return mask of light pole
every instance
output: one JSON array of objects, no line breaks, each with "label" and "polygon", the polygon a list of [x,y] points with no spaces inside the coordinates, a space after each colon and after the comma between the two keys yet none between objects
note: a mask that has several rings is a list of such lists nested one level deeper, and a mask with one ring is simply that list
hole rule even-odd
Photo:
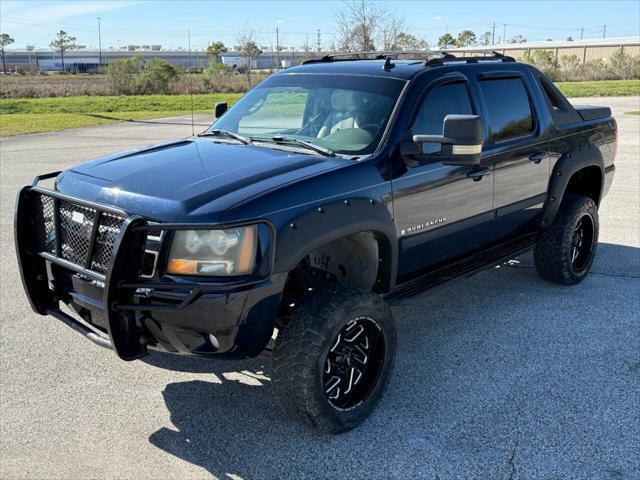
[{"label": "light pole", "polygon": [[101,44],[101,17],[97,17],[98,22],[98,26],[99,44],[99,65],[102,65],[102,61]]},{"label": "light pole", "polygon": [[279,27],[276,27],[276,57],[277,69],[281,69],[280,58],[280,54],[279,35]]}]

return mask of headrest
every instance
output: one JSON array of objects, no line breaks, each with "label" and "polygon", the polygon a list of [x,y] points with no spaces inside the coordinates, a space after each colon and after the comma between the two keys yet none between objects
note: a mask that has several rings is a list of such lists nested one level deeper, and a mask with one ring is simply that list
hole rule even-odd
[{"label": "headrest", "polygon": [[332,93],[331,98],[331,105],[334,110],[344,111],[348,111],[355,110],[357,106],[356,95],[355,91],[343,90],[337,90]]}]

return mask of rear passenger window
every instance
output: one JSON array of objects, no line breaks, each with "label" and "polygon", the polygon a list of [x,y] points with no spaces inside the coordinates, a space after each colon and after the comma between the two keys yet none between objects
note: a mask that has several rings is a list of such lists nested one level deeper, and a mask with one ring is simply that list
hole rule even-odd
[{"label": "rear passenger window", "polygon": [[[473,109],[470,100],[466,84],[462,83],[455,83],[437,87],[428,93],[424,99],[411,130],[412,134],[432,135],[439,135],[443,133],[443,124],[445,116],[449,114],[473,114]],[[423,153],[427,154],[438,153],[441,149],[441,145],[437,144],[425,144],[423,147]]]},{"label": "rear passenger window", "polygon": [[480,82],[481,87],[488,111],[488,120],[494,143],[531,134],[534,129],[534,121],[528,94],[522,80],[518,78],[486,80]]}]

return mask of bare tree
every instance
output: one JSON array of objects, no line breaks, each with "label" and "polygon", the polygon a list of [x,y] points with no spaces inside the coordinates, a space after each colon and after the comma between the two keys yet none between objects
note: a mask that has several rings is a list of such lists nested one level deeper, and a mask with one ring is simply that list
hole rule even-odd
[{"label": "bare tree", "polygon": [[491,43],[492,33],[490,32],[484,32],[484,33],[480,35],[479,42],[479,44],[483,46],[487,46]]},{"label": "bare tree", "polygon": [[257,58],[262,53],[257,44],[255,38],[255,31],[251,28],[246,28],[238,34],[237,41],[240,47],[240,52],[246,63],[247,80],[250,88],[251,86],[251,74],[252,60]]},{"label": "bare tree", "polygon": [[344,5],[343,10],[337,13],[335,18],[337,27],[336,38],[339,50],[350,52],[353,51],[370,51],[375,50],[375,40],[379,33],[386,13],[380,5],[370,0],[352,0]]},{"label": "bare tree", "polygon": [[312,49],[312,48],[309,41],[309,36],[307,35],[305,39],[305,41],[301,48],[305,53],[309,53]]},{"label": "bare tree", "polygon": [[403,16],[390,15],[385,17],[386,19],[382,26],[382,30],[381,41],[382,49],[388,51],[393,50],[391,51],[399,50],[399,38],[406,29],[406,22]]}]

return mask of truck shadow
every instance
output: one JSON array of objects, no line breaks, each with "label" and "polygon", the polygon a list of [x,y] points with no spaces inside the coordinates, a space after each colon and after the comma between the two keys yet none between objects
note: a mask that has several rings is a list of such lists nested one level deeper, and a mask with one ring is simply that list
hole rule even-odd
[{"label": "truck shadow", "polygon": [[[272,400],[268,359],[260,358],[239,362],[212,362],[160,354],[151,355],[144,361],[158,367],[187,372],[212,374],[212,381],[195,380],[168,384],[162,393],[173,427],[162,427],[148,438],[153,445],[220,478],[244,478],[337,477],[366,478],[458,476],[489,478],[504,475],[517,448],[526,449],[528,465],[544,470],[552,455],[556,474],[574,476],[576,465],[536,446],[550,435],[559,435],[559,444],[572,444],[579,453],[581,440],[576,432],[559,432],[551,426],[561,422],[568,407],[593,395],[592,375],[604,374],[604,388],[611,388],[625,372],[591,360],[587,351],[588,340],[574,326],[591,322],[593,293],[619,276],[621,283],[640,278],[640,248],[601,243],[593,272],[583,283],[569,290],[539,280],[526,257],[514,265],[485,272],[431,295],[422,294],[394,304],[393,311],[398,327],[398,352],[395,372],[388,390],[375,412],[361,427],[340,436],[322,436],[287,419]],[[628,345],[630,340],[618,337],[631,326],[639,303],[637,299],[617,308],[623,313],[612,319],[611,331],[597,331],[609,345]],[[599,431],[603,455],[620,441],[605,418],[595,419],[588,414],[583,420]],[[582,463],[581,471],[589,476],[601,475],[601,456]],[[567,369],[567,363],[586,358],[587,364],[576,370]],[[565,339],[572,334],[575,340],[568,344]]]}]

